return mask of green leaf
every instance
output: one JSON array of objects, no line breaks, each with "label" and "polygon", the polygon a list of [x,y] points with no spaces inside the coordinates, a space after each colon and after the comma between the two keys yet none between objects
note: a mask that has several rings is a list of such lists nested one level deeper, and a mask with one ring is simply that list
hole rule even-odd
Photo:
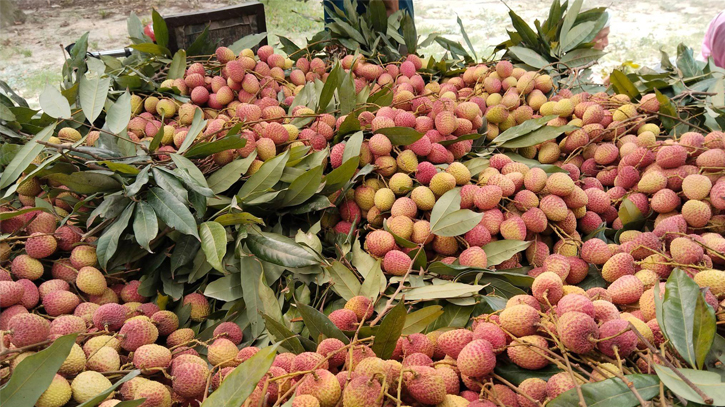
[{"label": "green leaf", "polygon": [[564,17],[560,31],[559,35],[559,39],[560,43],[564,43],[567,41],[567,37],[572,27],[573,27],[582,5],[583,0],[575,0],[569,9]]},{"label": "green leaf", "polygon": [[196,108],[192,122],[186,137],[184,141],[177,151],[177,154],[182,155],[193,143],[196,139],[199,134],[206,126],[207,121],[202,119],[204,115],[201,108]]},{"label": "green leaf", "polygon": [[[341,115],[349,115],[345,120],[343,124],[349,120],[352,121],[357,121],[357,115],[350,115],[356,105],[356,96],[354,80],[352,76],[352,71],[351,73],[346,74],[342,80],[338,91],[338,95],[340,100],[340,106],[339,106]],[[344,126],[341,126],[338,133],[347,134],[342,132]],[[358,128],[359,126],[359,120],[358,122]]]},{"label": "green leaf", "polygon": [[0,390],[0,398],[4,407],[21,407],[34,405],[51,383],[56,373],[69,354],[77,336],[76,334],[62,336],[55,340],[48,348],[33,354],[25,358],[14,368],[9,380]]},{"label": "green leaf", "polygon": [[47,142],[53,134],[56,124],[54,124],[45,128],[37,134],[30,140],[22,146],[4,170],[0,179],[0,190],[4,189],[14,182],[39,154],[43,150],[44,146],[36,142],[41,141]]},{"label": "green leaf", "polygon": [[[414,20],[412,16],[406,13],[405,13],[401,21],[401,27],[403,34],[404,41],[409,54],[413,54],[417,52],[417,32]],[[464,31],[464,37],[467,38],[467,37]]]},{"label": "green leaf", "polygon": [[101,78],[89,79],[83,75],[80,79],[79,88],[79,100],[84,114],[89,121],[93,123],[102,111],[106,101],[111,81],[110,77],[99,79]]},{"label": "green leaf", "polygon": [[[580,386],[581,391],[587,406],[592,407],[618,406],[619,407],[632,407],[639,406],[640,402],[636,397],[633,392],[621,379],[615,377],[594,383],[586,383]],[[659,385],[660,381],[655,375],[637,374],[623,376],[634,385],[633,386],[645,401],[650,400],[659,394]],[[580,400],[576,389],[571,389],[558,396],[547,404],[547,406],[556,407],[565,407],[578,405]]]},{"label": "green leaf", "polygon": [[303,319],[305,325],[308,329],[313,340],[317,342],[321,334],[328,338],[336,338],[347,344],[350,342],[343,332],[332,323],[326,315],[311,306],[296,302],[296,307]]},{"label": "green leaf", "polygon": [[[184,155],[186,158],[193,159],[197,159],[204,158],[219,152],[229,150],[243,148],[246,144],[247,139],[243,139],[238,135],[227,135],[227,136],[218,140],[211,142],[200,143],[190,148]],[[229,131],[232,133],[233,129]],[[237,126],[242,127],[239,124]]]},{"label": "green leaf", "polygon": [[555,138],[564,133],[578,129],[578,126],[568,125],[562,126],[545,126],[537,130],[531,132],[514,140],[508,141],[498,146],[501,148],[520,148],[534,146]]},{"label": "green leaf", "polygon": [[509,15],[511,19],[513,27],[520,36],[524,43],[530,48],[537,48],[537,38],[536,34],[525,21],[512,10],[510,10]]},{"label": "green leaf", "polygon": [[242,405],[247,398],[251,395],[257,384],[265,375],[273,363],[277,349],[280,345],[280,342],[273,345],[263,348],[253,356],[230,372],[218,388],[202,403],[201,407],[232,406],[237,406]]},{"label": "green leaf", "polygon": [[693,52],[692,48],[688,47],[683,44],[679,44],[677,48],[677,55],[676,64],[678,68],[682,73],[685,78],[696,76],[703,72],[699,69],[697,61],[693,58]]},{"label": "green leaf", "polygon": [[537,69],[542,69],[551,63],[534,50],[520,46],[509,47],[508,52],[514,55],[517,59],[526,64]]},{"label": "green leaf", "polygon": [[477,213],[467,209],[461,209],[444,216],[436,223],[435,228],[431,227],[431,233],[440,236],[446,236],[450,237],[462,235],[469,231],[479,224],[483,217],[484,213]]},{"label": "green leaf", "polygon": [[595,28],[597,24],[596,20],[579,24],[573,27],[569,32],[566,38],[566,41],[562,41],[561,48],[563,52],[567,52],[575,48],[584,42],[589,36]]},{"label": "green leaf", "polygon": [[518,154],[510,152],[503,153],[514,161],[526,164],[531,168],[535,167],[543,169],[547,173],[551,174],[557,172],[567,172],[562,168],[552,164],[541,164],[538,160],[530,159],[524,157]]},{"label": "green leaf", "polygon": [[517,253],[523,251],[530,246],[532,242],[513,240],[498,240],[500,241],[495,241],[483,246],[483,248],[487,256],[487,263],[489,267],[495,266],[500,264],[504,261],[509,259]]},{"label": "green leaf", "polygon": [[150,43],[143,43],[137,44],[129,45],[130,48],[134,49],[143,53],[147,53],[153,55],[160,55],[158,56],[166,55],[170,55],[170,51],[165,47],[156,44]]},{"label": "green leaf", "polygon": [[157,44],[163,47],[167,47],[169,39],[169,34],[166,22],[156,9],[152,9],[152,18],[154,34],[155,39]]},{"label": "green leaf", "polygon": [[584,49],[577,49],[567,53],[565,56],[560,59],[560,61],[570,67],[577,67],[582,66],[588,64],[593,61],[600,59],[606,53],[600,50],[590,49]]},{"label": "green leaf", "polygon": [[248,35],[238,40],[228,47],[230,49],[236,54],[240,54],[242,50],[254,48],[256,46],[265,38],[267,37],[267,32],[249,35]]},{"label": "green leaf", "polygon": [[186,51],[182,49],[176,52],[169,67],[167,75],[167,79],[176,79],[183,78],[185,73],[186,67]]},{"label": "green leaf", "polygon": [[343,187],[353,176],[358,167],[359,161],[359,157],[352,157],[337,168],[333,170],[325,176],[325,181],[326,185],[321,193],[325,194],[333,192]]},{"label": "green leaf", "polygon": [[522,368],[512,363],[499,363],[496,364],[495,373],[517,386],[526,379],[531,378],[539,378],[547,382],[551,376],[563,372],[553,364],[538,370],[530,370]]},{"label": "green leaf", "polygon": [[350,159],[355,157],[359,157],[362,143],[363,141],[363,131],[358,131],[350,137],[347,141],[343,153],[343,157],[342,162],[346,162]]},{"label": "green leaf", "polygon": [[241,285],[242,296],[244,300],[244,310],[251,327],[252,336],[257,337],[264,331],[264,320],[262,317],[263,307],[259,291],[259,284],[258,282],[263,274],[263,269],[260,261],[253,256],[246,255],[246,253],[239,253],[239,249],[237,253],[241,254],[239,261],[239,266],[240,270],[244,270],[245,278],[245,284]]},{"label": "green leaf", "polygon": [[427,327],[426,331],[430,332],[440,328],[462,328],[466,326],[469,320],[474,307],[470,306],[468,307],[464,307],[449,303],[443,309],[443,314]]},{"label": "green leaf", "polygon": [[134,211],[135,203],[131,202],[112,225],[106,228],[97,243],[97,252],[99,264],[104,268],[106,268],[108,261],[113,257],[118,247],[120,237],[128,225],[130,219]]},{"label": "green leaf", "polygon": [[138,201],[135,209],[133,226],[134,236],[141,247],[142,247],[152,254],[149,244],[157,235],[158,231],[158,221],[155,213],[150,205],[144,201]]},{"label": "green leaf", "polygon": [[106,117],[106,123],[109,131],[115,134],[119,134],[125,130],[131,117],[131,96],[127,89],[108,110]]},{"label": "green leaf", "polygon": [[121,184],[114,178],[104,174],[87,171],[82,171],[69,174],[59,173],[51,174],[44,178],[66,186],[72,191],[83,194],[91,194],[99,192],[110,192],[120,190]]},{"label": "green leaf", "polygon": [[436,202],[431,212],[430,223],[431,230],[438,229],[440,221],[446,216],[459,210],[461,201],[460,190],[459,188],[455,188],[443,194]]},{"label": "green leaf", "polygon": [[276,184],[280,179],[284,170],[286,162],[289,158],[289,149],[283,153],[265,162],[256,173],[247,180],[241,188],[237,195],[242,201],[253,193],[267,190]]},{"label": "green leaf", "polygon": [[319,112],[325,111],[328,105],[332,99],[334,95],[335,91],[340,85],[342,80],[345,73],[340,65],[336,64],[329,74],[325,82],[319,97],[319,104],[317,110]]},{"label": "green leaf", "polygon": [[617,93],[626,94],[632,99],[639,98],[640,93],[636,87],[628,77],[624,73],[619,70],[615,69],[610,75],[610,82]]},{"label": "green leaf", "polygon": [[716,320],[714,311],[705,301],[703,295],[698,295],[694,313],[693,330],[693,342],[696,359],[696,365],[698,369],[702,369],[715,339],[716,331]]},{"label": "green leaf", "polygon": [[657,321],[662,327],[672,345],[683,358],[692,366],[696,366],[696,357],[693,342],[695,313],[698,297],[702,296],[698,285],[681,269],[677,268],[671,272],[666,284],[664,299],[662,303],[662,321]]},{"label": "green leaf", "polygon": [[251,233],[245,240],[250,251],[262,260],[285,267],[303,267],[319,265],[321,261],[293,240],[284,236],[278,234],[261,232],[263,233]]},{"label": "green leaf", "polygon": [[[713,399],[713,405],[720,406],[725,405],[725,383],[723,383],[719,374],[711,372],[680,368],[679,371],[681,373],[693,383],[707,396]],[[668,389],[683,398],[696,403],[704,404],[704,400],[678,376],[672,370],[667,367],[656,364],[652,364],[658,376]]]},{"label": "green leaf", "polygon": [[406,127],[389,127],[387,128],[378,129],[376,133],[383,134],[387,136],[393,145],[409,145],[415,142],[421,138],[424,135],[412,128]]},{"label": "green leaf", "polygon": [[243,296],[244,287],[241,282],[241,273],[231,273],[233,274],[228,274],[208,284],[205,289],[204,294],[205,296],[227,302],[237,300],[244,297]]},{"label": "green leaf", "polygon": [[239,213],[231,213],[222,215],[214,219],[215,222],[217,222],[223,226],[228,226],[240,224],[257,224],[264,225],[264,221],[260,218],[246,212]]},{"label": "green leaf", "polygon": [[152,168],[152,172],[154,179],[159,186],[174,196],[178,200],[181,202],[188,202],[188,192],[174,175],[168,173],[157,168]]},{"label": "green leaf", "polygon": [[243,159],[238,159],[226,165],[211,175],[207,180],[209,188],[216,194],[223,192],[230,188],[235,183],[241,179],[242,174],[246,173],[246,172],[253,161],[256,157],[256,151],[255,151],[247,157]]},{"label": "green leaf", "polygon": [[282,346],[288,349],[293,353],[298,354],[305,352],[305,350],[296,334],[291,331],[281,322],[273,318],[266,314],[262,314],[266,324],[266,328],[276,341],[286,341]]},{"label": "green leaf", "polygon": [[387,29],[388,24],[387,19],[387,13],[384,2],[381,0],[371,0],[368,5],[368,9],[372,18],[372,26],[375,31],[382,32],[384,33]]},{"label": "green leaf", "polygon": [[39,103],[43,112],[53,118],[71,119],[71,110],[68,101],[61,93],[58,89],[48,84],[47,84],[39,97]]},{"label": "green leaf", "polygon": [[133,370],[127,374],[122,378],[115,383],[110,387],[92,398],[81,404],[77,407],[94,407],[98,405],[104,401],[112,392],[124,383],[132,379],[140,374],[142,372],[139,370]]},{"label": "green leaf", "polygon": [[427,326],[431,324],[443,314],[443,307],[439,305],[431,305],[410,313],[407,316],[401,333],[404,335],[410,335],[410,334],[423,332]]},{"label": "green leaf", "polygon": [[333,289],[345,300],[349,300],[353,297],[358,295],[361,289],[361,285],[354,273],[344,265],[338,261],[334,261],[331,266],[326,268],[330,275]]},{"label": "green leaf", "polygon": [[372,349],[379,358],[385,359],[389,359],[392,355],[395,349],[397,342],[400,337],[405,324],[407,312],[405,306],[404,301],[399,301],[382,320],[380,327],[377,331],[372,347]]},{"label": "green leaf", "polygon": [[[459,142],[467,140],[476,140],[482,137],[484,135],[477,133],[473,133],[471,134],[463,135],[451,140],[445,140],[438,143],[442,145],[446,146],[454,144],[458,142]],[[479,158],[481,157],[476,157]]]},{"label": "green leaf", "polygon": [[174,228],[182,233],[193,236],[199,239],[196,222],[194,219],[187,206],[178,201],[174,195],[161,188],[153,187],[148,190],[147,200],[161,219],[169,226]]},{"label": "green leaf", "polygon": [[[381,260],[373,260],[372,266],[366,270],[364,280],[360,290],[359,294],[367,298],[375,299],[384,291],[387,284],[387,280],[381,269]],[[358,266],[358,270],[362,275],[362,273]],[[355,256],[355,252],[353,250],[353,256]]]},{"label": "green leaf", "polygon": [[494,144],[500,145],[507,141],[513,140],[530,133],[545,126],[549,121],[557,117],[556,115],[549,115],[536,119],[528,120],[519,125],[509,128],[495,138],[492,142]]},{"label": "green leaf", "polygon": [[321,185],[323,170],[322,166],[317,166],[298,177],[292,182],[285,193],[282,203],[283,206],[292,206],[299,205],[305,202],[314,195]]},{"label": "green leaf", "polygon": [[479,292],[484,287],[480,285],[474,285],[451,282],[447,282],[440,284],[413,288],[397,296],[396,298],[400,298],[404,293],[406,301],[415,301],[422,300],[426,301],[430,300],[454,298],[468,297]]},{"label": "green leaf", "polygon": [[622,202],[619,210],[618,215],[623,225],[625,225],[639,221],[645,218],[643,215],[635,204],[629,199],[625,198]]},{"label": "green leaf", "polygon": [[201,247],[205,254],[207,262],[212,265],[213,268],[223,273],[227,272],[222,263],[222,262],[226,254],[227,240],[226,232],[223,225],[213,221],[211,221],[202,223],[199,227],[199,232],[201,239]]}]

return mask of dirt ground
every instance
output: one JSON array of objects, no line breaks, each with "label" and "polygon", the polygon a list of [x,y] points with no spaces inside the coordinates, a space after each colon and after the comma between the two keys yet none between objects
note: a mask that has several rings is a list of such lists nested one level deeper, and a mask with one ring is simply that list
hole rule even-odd
[{"label": "dirt ground", "polygon": [[[156,7],[163,16],[193,10],[211,9],[245,2],[238,0],[17,0],[27,16],[27,22],[0,31],[0,78],[32,102],[37,101],[37,94],[47,83],[56,84],[60,81],[60,69],[65,56],[60,46],[69,44],[89,30],[89,50],[96,51],[118,48],[128,44],[126,25],[126,18],[133,10],[145,23],[149,21],[151,8]],[[672,55],[678,43],[682,42],[694,48],[696,55],[708,23],[725,5],[721,0],[588,0],[585,7],[609,6],[611,15],[611,34],[609,40],[608,55],[603,58],[601,69],[609,69],[627,61],[643,64],[651,64],[659,61],[659,49],[664,49]],[[456,12],[460,17],[479,55],[488,56],[494,46],[507,38],[505,30],[511,28],[507,5],[533,25],[534,18],[545,19],[550,5],[550,0],[478,0],[456,1],[434,0],[415,0],[415,16],[419,34],[424,36],[432,32],[439,32],[456,41],[462,40],[456,18]],[[323,14],[320,0],[265,0],[270,43],[277,44],[276,35],[284,35],[299,43],[322,28],[322,23],[314,20]],[[442,51],[436,44],[422,50],[424,54],[441,55]]]}]

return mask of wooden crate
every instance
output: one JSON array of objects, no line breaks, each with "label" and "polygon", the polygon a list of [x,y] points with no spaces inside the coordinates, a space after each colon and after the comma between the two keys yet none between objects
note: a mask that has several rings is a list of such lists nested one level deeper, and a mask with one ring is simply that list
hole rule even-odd
[{"label": "wooden crate", "polygon": [[[266,25],[264,9],[264,5],[256,1],[252,1],[239,5],[226,7],[214,10],[208,10],[196,12],[164,16],[169,32],[169,48],[173,53],[180,49],[187,49],[209,24],[209,31],[208,42],[217,46],[228,46],[243,37],[248,35],[266,32]],[[259,45],[267,45],[266,37]]]}]

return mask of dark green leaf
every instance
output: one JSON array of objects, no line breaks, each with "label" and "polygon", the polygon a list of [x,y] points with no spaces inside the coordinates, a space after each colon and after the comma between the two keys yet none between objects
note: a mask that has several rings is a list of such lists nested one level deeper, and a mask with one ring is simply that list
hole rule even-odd
[{"label": "dark green leaf", "polygon": [[230,49],[236,54],[240,54],[242,50],[254,48],[256,46],[265,38],[267,37],[267,32],[249,35],[248,35],[238,40],[228,47]]},{"label": "dark green leaf", "polygon": [[79,96],[80,104],[87,119],[92,123],[101,113],[105,104],[110,84],[111,78],[99,78],[89,79],[85,76],[80,78],[79,89]]},{"label": "dark green leaf", "polygon": [[231,273],[233,274],[228,274],[208,284],[204,292],[205,296],[228,302],[237,300],[243,298],[244,289],[241,280],[241,275],[238,273]]},{"label": "dark green leaf", "polygon": [[360,153],[361,146],[363,141],[363,135],[362,131],[358,131],[349,138],[346,143],[343,153],[343,157],[342,161],[345,162],[354,157],[359,157]]},{"label": "dark green leaf", "polygon": [[359,157],[353,157],[345,162],[337,168],[333,170],[325,176],[325,182],[326,184],[322,192],[324,195],[338,190],[344,186],[353,176],[358,167],[359,161]]},{"label": "dark green leaf", "polygon": [[141,52],[146,53],[153,55],[170,55],[170,51],[165,47],[156,44],[150,43],[142,43],[140,44],[135,44],[129,45],[129,47],[136,50]]},{"label": "dark green leaf", "polygon": [[460,206],[461,198],[459,188],[455,188],[443,194],[436,202],[431,212],[430,223],[431,230],[437,229],[440,221],[445,217],[450,214],[460,210]]},{"label": "dark green leaf", "polygon": [[289,330],[285,325],[266,314],[262,314],[263,317],[266,323],[266,328],[276,341],[285,341],[282,347],[289,349],[292,353],[299,354],[305,352],[305,350],[296,334]]},{"label": "dark green leaf", "polygon": [[[401,21],[401,27],[403,34],[404,41],[409,54],[415,54],[417,51],[417,32],[414,20],[412,16],[406,13],[405,13]],[[467,37],[464,31],[464,37],[468,38]]]},{"label": "dark green leaf", "polygon": [[198,159],[207,157],[216,153],[228,150],[243,148],[246,144],[247,139],[241,139],[239,135],[228,136],[212,142],[200,143],[190,148],[184,155],[186,158],[193,159]]},{"label": "dark green leaf", "polygon": [[330,72],[325,82],[319,97],[319,104],[317,110],[319,112],[325,111],[328,105],[332,99],[336,90],[340,85],[342,81],[345,72],[339,64],[336,64],[334,68]]},{"label": "dark green leaf", "polygon": [[562,168],[552,164],[541,164],[538,160],[530,159],[524,157],[518,154],[510,152],[503,153],[514,161],[526,164],[531,168],[535,167],[543,169],[547,173],[551,174],[557,172],[567,172]]},{"label": "dark green leaf", "polygon": [[545,126],[551,120],[557,117],[556,115],[550,115],[526,121],[519,125],[509,128],[495,138],[491,143],[500,145],[508,141],[513,140],[530,133]]},{"label": "dark green leaf", "polygon": [[575,48],[584,42],[593,32],[597,25],[597,21],[592,21],[579,24],[573,27],[569,32],[566,38],[566,41],[562,41],[561,48],[563,52],[567,52]]},{"label": "dark green leaf", "polygon": [[474,307],[463,307],[449,303],[443,307],[443,314],[427,327],[426,331],[431,332],[441,328],[464,328],[468,322]]},{"label": "dark green leaf", "polygon": [[467,140],[476,140],[482,137],[484,135],[477,133],[473,133],[471,134],[463,135],[456,138],[457,139],[449,140],[445,140],[438,143],[445,146],[447,146],[459,142]]},{"label": "dark green leaf", "polygon": [[68,187],[72,191],[83,194],[90,194],[98,192],[107,192],[116,191],[121,188],[121,184],[114,178],[104,174],[86,171],[81,171],[70,174],[58,173],[48,175],[46,179],[51,180]]},{"label": "dark green leaf", "polygon": [[253,356],[230,372],[220,386],[202,403],[202,407],[231,406],[237,406],[242,405],[247,398],[251,395],[257,384],[265,375],[273,363],[277,349],[280,345],[280,342],[273,345],[263,348]]},{"label": "dark green leaf", "polygon": [[177,178],[173,175],[157,168],[152,168],[152,172],[155,182],[162,188],[174,196],[178,200],[185,203],[188,202],[188,192]]},{"label": "dark green leaf", "polygon": [[577,67],[585,65],[600,58],[605,54],[603,51],[592,49],[584,49],[577,49],[567,53],[560,61],[564,64],[569,67]]},{"label": "dark green leaf", "polygon": [[313,169],[306,172],[293,181],[286,192],[282,204],[284,206],[294,206],[299,205],[305,202],[314,195],[321,185],[323,170],[322,166],[318,166]]},{"label": "dark green leaf", "polygon": [[616,69],[611,72],[609,79],[614,89],[617,93],[626,94],[632,99],[639,98],[640,94],[639,91],[629,78],[625,74],[619,70]]},{"label": "dark green leaf", "polygon": [[[340,113],[343,115],[348,115],[342,125],[350,119],[350,123],[357,120],[357,116],[351,113],[355,107],[356,103],[356,90],[352,74],[351,72],[346,74],[342,80],[338,91],[338,95],[340,100]],[[342,133],[343,126],[340,127],[339,133],[345,134],[349,133],[348,129],[349,125],[345,129],[348,133]],[[358,129],[359,127],[359,120],[358,122]]]},{"label": "dark green leaf", "polygon": [[692,48],[688,47],[683,44],[679,44],[677,48],[677,56],[676,63],[677,67],[682,73],[685,78],[689,77],[693,77],[698,75],[702,73],[702,71],[699,67],[697,62],[693,56],[693,52]]},{"label": "dark green leaf", "polygon": [[21,407],[34,405],[39,398],[51,383],[56,373],[67,357],[75,341],[77,334],[63,336],[55,340],[48,348],[33,354],[25,358],[14,368],[9,380],[0,390],[0,398],[4,407]]},{"label": "dark green leaf", "polygon": [[[581,391],[587,406],[594,407],[616,406],[621,407],[633,407],[641,405],[639,401],[632,391],[621,379],[615,377],[594,383],[587,383],[580,386]],[[659,394],[659,385],[660,381],[655,375],[636,374],[632,375],[624,375],[632,384],[644,401],[650,400]],[[575,388],[567,391],[548,403],[547,406],[560,407],[579,405],[580,399]]]},{"label": "dark green leaf", "polygon": [[545,126],[516,139],[500,144],[499,147],[504,148],[520,148],[533,146],[555,138],[564,133],[578,129],[578,126],[570,125],[565,125],[563,126]]},{"label": "dark green leaf", "polygon": [[154,35],[157,44],[163,47],[167,47],[169,40],[169,34],[167,26],[165,21],[156,9],[152,9],[152,16]]},{"label": "dark green leaf", "polygon": [[550,365],[544,368],[537,370],[530,370],[522,368],[513,363],[507,361],[507,363],[497,363],[495,369],[495,373],[517,386],[526,379],[531,378],[539,378],[546,381],[552,376],[563,371],[554,365]]},{"label": "dark green leaf", "polygon": [[295,43],[286,37],[282,36],[278,36],[282,50],[291,58],[295,60],[301,56],[298,52],[301,49]]},{"label": "dark green leaf", "polygon": [[303,267],[319,265],[320,261],[313,255],[293,240],[284,236],[272,233],[251,233],[245,240],[250,251],[259,258],[265,261],[287,267]]},{"label": "dark green leaf", "polygon": [[134,236],[139,245],[149,252],[152,252],[149,245],[152,240],[157,236],[158,230],[158,221],[152,207],[146,201],[139,201],[135,209],[133,226]]},{"label": "dark green leaf", "polygon": [[384,2],[381,0],[371,0],[368,5],[368,9],[372,18],[372,26],[375,31],[382,32],[384,33],[387,29],[387,13]]},{"label": "dark green leaf", "polygon": [[127,374],[107,389],[95,396],[91,399],[77,406],[80,407],[94,407],[98,405],[106,399],[110,394],[112,392],[124,383],[132,379],[140,374],[140,370],[133,370]]},{"label": "dark green leaf", "polygon": [[223,226],[228,226],[240,224],[257,224],[264,225],[264,221],[260,218],[246,212],[239,213],[231,213],[222,215],[213,220],[219,223]]},{"label": "dark green leaf", "polygon": [[253,193],[265,191],[275,185],[280,179],[284,170],[286,162],[289,158],[289,149],[283,153],[265,162],[256,173],[247,180],[241,188],[237,195],[242,201]]},{"label": "dark green leaf", "polygon": [[256,157],[256,151],[255,151],[244,159],[238,159],[226,165],[211,175],[207,180],[209,188],[215,193],[218,194],[227,190],[235,183],[241,179],[242,174],[246,173],[246,172],[253,161]]},{"label": "dark green leaf", "polygon": [[0,190],[4,189],[14,182],[31,163],[43,149],[43,145],[37,143],[37,141],[42,141],[46,142],[53,134],[56,125],[54,124],[45,128],[37,134],[22,147],[16,154],[4,170],[0,179]]},{"label": "dark green leaf", "polygon": [[698,286],[682,269],[676,268],[671,273],[666,284],[664,299],[662,303],[662,321],[657,321],[667,334],[667,338],[682,357],[692,366],[696,366],[696,359],[693,342],[695,313],[697,305],[697,298],[702,295]]},{"label": "dark green leaf", "polygon": [[329,319],[325,314],[310,306],[297,302],[296,307],[303,319],[306,327],[307,327],[313,340],[317,342],[321,334],[328,338],[336,338],[347,344],[349,340],[342,331],[337,328]]},{"label": "dark green leaf", "polygon": [[715,311],[704,301],[704,296],[701,295],[697,297],[697,301],[694,313],[693,330],[693,342],[696,359],[696,365],[698,369],[702,369],[712,346],[716,332],[716,324]]},{"label": "dark green leaf", "polygon": [[[474,285],[451,282],[446,282],[436,285],[429,285],[413,288],[405,292],[405,299],[411,301],[444,299],[470,297],[485,287],[478,285]],[[403,297],[401,294],[395,298]]]},{"label": "dark green leaf", "polygon": [[443,216],[435,225],[435,227],[431,227],[431,233],[440,236],[447,236],[449,237],[462,235],[469,231],[479,224],[483,217],[483,213],[477,213],[467,209],[461,209]]},{"label": "dark green leaf", "polygon": [[530,48],[537,48],[537,39],[536,34],[525,21],[512,10],[510,10],[509,15],[511,19],[513,27],[520,36],[524,43]]},{"label": "dark green leaf", "polygon": [[191,45],[187,48],[186,52],[188,56],[207,55],[213,53],[215,44],[212,41],[208,40],[209,34],[209,24],[207,24],[201,34],[199,34]]},{"label": "dark green leaf", "polygon": [[216,222],[210,221],[202,223],[199,227],[201,242],[201,247],[205,254],[207,262],[220,272],[225,273],[226,269],[222,263],[226,252],[227,241],[226,232],[223,226]]},{"label": "dark green leaf", "polygon": [[402,330],[402,335],[410,335],[410,334],[423,332],[423,330],[444,313],[442,305],[432,305],[410,313],[406,316],[405,323]]},{"label": "dark green leaf", "polygon": [[526,64],[537,69],[541,69],[550,64],[551,63],[535,51],[529,48],[526,48],[522,46],[509,47],[508,52],[514,55],[517,59]]},{"label": "dark green leaf", "polygon": [[184,141],[177,151],[177,154],[182,155],[194,142],[199,134],[206,126],[207,121],[203,119],[204,115],[201,108],[197,108],[195,111],[191,126],[190,126]]},{"label": "dark green leaf", "polygon": [[582,4],[584,0],[575,0],[569,9],[564,17],[561,28],[559,34],[559,39],[560,43],[564,43],[567,41],[567,37],[577,18],[581,9]]},{"label": "dark green leaf", "polygon": [[404,301],[399,301],[382,320],[373,344],[372,349],[379,358],[386,360],[392,356],[405,324],[407,312],[405,306]]},{"label": "dark green leaf", "polygon": [[196,256],[199,251],[200,246],[200,242],[191,236],[187,235],[181,235],[177,241],[170,259],[170,269],[172,273],[180,267],[186,265]]},{"label": "dark green leaf", "polygon": [[135,203],[131,202],[124,210],[115,222],[107,228],[98,240],[97,245],[97,254],[99,264],[104,268],[106,268],[108,262],[114,255],[118,247],[120,238],[124,230],[125,230],[134,211]]},{"label": "dark green leaf", "polygon": [[145,185],[149,182],[149,170],[152,168],[149,164],[139,171],[134,182],[126,188],[126,196],[132,197],[136,195],[141,189]]},{"label": "dark green leaf", "polygon": [[175,196],[163,189],[157,187],[153,187],[148,190],[147,200],[154,209],[158,216],[169,226],[174,228],[180,232],[186,234],[191,235],[199,239],[196,223],[187,206],[178,201]]}]

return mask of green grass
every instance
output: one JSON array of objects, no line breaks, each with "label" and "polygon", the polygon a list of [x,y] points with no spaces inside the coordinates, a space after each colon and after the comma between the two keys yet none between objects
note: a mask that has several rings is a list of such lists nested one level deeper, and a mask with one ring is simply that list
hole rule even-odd
[{"label": "green grass", "polygon": [[287,37],[298,45],[304,45],[305,39],[310,37],[324,28],[323,20],[323,9],[320,1],[308,0],[309,1],[286,0],[267,0],[262,2],[265,6],[266,21],[268,34],[268,43],[278,48],[278,36],[281,35]]}]

